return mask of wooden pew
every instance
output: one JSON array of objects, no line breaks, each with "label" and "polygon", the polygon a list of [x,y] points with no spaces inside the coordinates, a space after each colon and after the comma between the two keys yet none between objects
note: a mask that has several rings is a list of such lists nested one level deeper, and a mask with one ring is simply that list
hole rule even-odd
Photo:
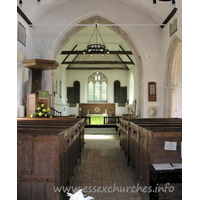
[{"label": "wooden pew", "polygon": [[[163,119],[147,120],[149,119],[142,120],[135,120],[137,124],[125,120],[120,118],[120,144],[122,148],[127,156],[128,162],[134,169],[145,185],[149,186],[149,174],[148,165],[155,163],[182,163],[181,156],[181,150],[180,146],[182,139],[182,120],[177,120],[173,121],[173,119],[169,119],[161,118]],[[177,142],[177,151],[168,151],[164,150],[164,145],[165,141],[173,141]]]},{"label": "wooden pew", "polygon": [[[79,128],[81,131],[81,145],[83,149],[84,143],[84,127],[85,121],[77,118],[70,118],[67,116],[58,116],[51,119],[45,118],[17,118],[17,123],[19,130],[18,128],[18,132],[23,125],[25,128],[25,126],[33,124],[35,128],[39,127],[39,125],[42,125],[44,128],[44,125],[49,125],[47,126],[54,125],[60,127],[62,127],[66,125],[71,126],[77,124],[75,123],[79,123]],[[34,129],[36,130],[32,130],[32,133],[39,131],[40,130]],[[49,134],[50,134],[54,131],[51,129],[49,129]],[[39,132],[42,133],[42,130]],[[24,129],[21,131],[25,131]],[[20,126],[21,124],[21,127]]]},{"label": "wooden pew", "polygon": [[[80,152],[82,148],[80,140],[82,130],[84,133],[84,120],[75,121],[74,123],[65,121],[65,125],[57,119],[56,125],[52,123],[51,119],[47,120],[43,120],[45,124],[42,124],[42,120],[33,120],[35,119],[25,120],[19,119],[18,122],[17,150],[18,150],[17,158],[18,160],[17,164],[18,180],[18,199],[46,199],[59,200],[63,197],[63,193],[58,192],[54,192],[54,187],[61,186],[67,187],[69,185],[73,178],[77,169],[79,162],[81,162],[81,154]],[[60,122],[61,127],[58,128]],[[51,134],[48,134],[50,130]]]}]

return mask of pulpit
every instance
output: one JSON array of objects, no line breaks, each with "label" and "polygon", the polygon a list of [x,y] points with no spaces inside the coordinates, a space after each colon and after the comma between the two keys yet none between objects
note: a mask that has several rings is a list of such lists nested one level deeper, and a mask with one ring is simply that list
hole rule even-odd
[{"label": "pulpit", "polygon": [[31,60],[26,60],[22,61],[23,65],[27,68],[31,69],[32,71],[32,89],[30,94],[26,94],[26,117],[30,117],[31,114],[35,113],[35,109],[38,102],[43,103],[46,107],[50,107],[51,105],[51,96],[48,91],[42,91],[41,87],[42,83],[42,71],[45,70],[51,70],[58,69],[56,68],[60,65],[55,61],[53,60],[33,59],[29,59]]},{"label": "pulpit", "polygon": [[[51,105],[51,96],[48,92],[47,94],[48,91],[38,91],[35,93],[26,94],[26,117],[30,117],[30,115],[35,113],[35,110],[38,102],[43,103],[46,107],[50,107]],[[43,94],[44,96],[44,92],[45,94],[46,92],[45,97],[42,97]]]}]

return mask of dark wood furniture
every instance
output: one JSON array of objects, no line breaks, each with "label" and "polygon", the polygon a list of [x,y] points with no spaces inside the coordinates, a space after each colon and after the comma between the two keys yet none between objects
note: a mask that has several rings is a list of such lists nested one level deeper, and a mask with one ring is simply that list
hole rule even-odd
[{"label": "dark wood furniture", "polygon": [[[82,117],[86,117],[86,114],[97,114],[107,113],[109,117],[110,116],[115,115],[115,104],[113,103],[80,103],[79,106],[79,117],[84,118]],[[89,113],[88,112],[89,109]]]},{"label": "dark wood furniture", "polygon": [[41,90],[42,80],[42,71],[45,70],[51,70],[58,69],[56,68],[60,65],[55,61],[53,60],[35,59],[29,59],[31,60],[26,60],[22,61],[23,65],[27,68],[31,69],[32,71],[32,89],[31,93],[33,93],[39,90]]},{"label": "dark wood furniture", "polygon": [[47,99],[39,99],[39,93],[38,92],[34,93],[26,94],[26,117],[30,118],[30,115],[35,113],[36,106],[38,102],[43,103],[45,106],[50,108],[51,106],[51,96],[49,93],[49,98]]},{"label": "dark wood furniture", "polygon": [[[154,165],[150,165],[149,168],[150,179],[150,183],[151,191],[153,191],[149,193],[149,200],[159,200],[159,195],[158,188],[159,184],[166,183],[182,183],[182,169],[166,170],[157,170],[152,166]],[[167,189],[166,187],[165,190]]]},{"label": "dark wood furniture", "polygon": [[75,176],[78,166],[81,162],[81,153],[84,143],[84,119],[80,119],[64,117],[56,117],[52,119],[40,118],[42,119],[21,118],[17,120],[17,194],[17,199],[21,200],[23,199],[30,200],[34,199],[55,200],[59,200],[64,198],[66,194],[62,192],[55,192],[54,188],[62,186],[66,187],[69,186]]},{"label": "dark wood furniture", "polygon": [[[181,152],[182,130],[182,119],[164,118],[157,118],[151,119],[153,118],[139,119],[129,119],[129,121],[120,118],[120,144],[122,148],[127,156],[127,164],[134,168],[134,169],[140,178],[144,185],[149,186],[149,171],[148,166],[153,163],[182,163]],[[165,141],[170,141],[177,142],[177,147],[176,151],[164,150]]]}]

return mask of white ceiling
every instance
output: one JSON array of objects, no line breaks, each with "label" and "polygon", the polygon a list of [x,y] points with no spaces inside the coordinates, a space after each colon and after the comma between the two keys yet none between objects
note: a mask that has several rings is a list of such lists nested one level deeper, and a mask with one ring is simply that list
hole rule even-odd
[{"label": "white ceiling", "polygon": [[[162,24],[162,23],[173,9],[171,1],[169,2],[161,2],[157,0],[157,6],[153,8],[153,0],[114,0],[117,2],[123,3],[128,5],[128,7],[132,8],[141,12],[153,20],[157,24]],[[42,18],[44,19],[46,14],[52,13],[56,13],[58,8],[68,5],[72,5],[69,3],[76,0],[41,0],[41,4],[37,6],[37,0],[23,0],[23,5],[22,10],[33,24],[33,26],[39,22]],[[123,39],[109,28],[107,27],[99,26],[98,28],[100,32],[106,46],[110,50],[121,50],[119,46],[120,44],[126,51],[130,51],[129,47]],[[88,26],[83,29],[74,35],[71,39],[65,46],[62,50],[68,51],[72,50],[75,45],[78,45],[75,50],[83,50],[85,49],[90,38],[94,30],[95,26]],[[115,55],[108,55],[104,56],[98,55],[91,56],[87,55],[79,55],[76,59],[76,61],[87,60],[87,61],[94,60],[105,60],[110,61],[114,60],[119,62],[121,60]],[[178,8],[182,8],[182,0],[176,0],[176,4]],[[126,55],[120,55],[120,58],[125,61],[130,61]],[[113,65],[112,68],[128,68],[124,65]],[[60,55],[59,62],[61,63],[65,59],[66,55]],[[70,68],[84,67],[84,65],[70,65]],[[72,55],[68,57],[67,61],[72,61],[76,55]],[[105,65],[104,66],[98,65],[95,67],[109,67]],[[135,65],[128,65],[129,69]],[[131,58],[134,62],[134,58],[131,54]],[[93,1],[99,2],[102,0],[94,0]],[[51,21],[52,24],[57,22]],[[66,67],[69,65],[64,65],[62,66]],[[19,0],[17,0],[18,5]],[[77,0],[78,4],[79,0]]]},{"label": "white ceiling", "polygon": [[[145,14],[155,21],[155,23],[161,24],[168,15],[172,10],[172,5],[171,1],[164,2],[157,0],[157,6],[153,8],[153,0],[116,0],[128,5],[128,6],[138,10]],[[41,4],[37,6],[37,0],[21,0],[23,1],[23,5],[22,9],[25,14],[26,14],[33,24],[37,22],[40,18],[46,16],[44,15],[50,11],[53,12],[53,10],[60,6],[62,6],[65,4],[69,4],[70,2],[75,0],[41,0]],[[176,6],[180,9],[182,9],[182,0],[176,0]],[[19,4],[19,0],[17,0],[17,5]],[[96,1],[101,1],[99,0],[93,0]]]}]

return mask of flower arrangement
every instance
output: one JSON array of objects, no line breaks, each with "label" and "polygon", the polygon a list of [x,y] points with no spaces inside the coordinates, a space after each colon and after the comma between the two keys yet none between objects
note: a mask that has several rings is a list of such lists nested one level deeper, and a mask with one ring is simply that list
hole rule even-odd
[{"label": "flower arrangement", "polygon": [[41,118],[43,117],[48,118],[52,118],[54,117],[50,114],[50,110],[49,106],[47,109],[43,103],[39,103],[38,101],[35,111],[35,113],[30,115],[31,118]]}]

